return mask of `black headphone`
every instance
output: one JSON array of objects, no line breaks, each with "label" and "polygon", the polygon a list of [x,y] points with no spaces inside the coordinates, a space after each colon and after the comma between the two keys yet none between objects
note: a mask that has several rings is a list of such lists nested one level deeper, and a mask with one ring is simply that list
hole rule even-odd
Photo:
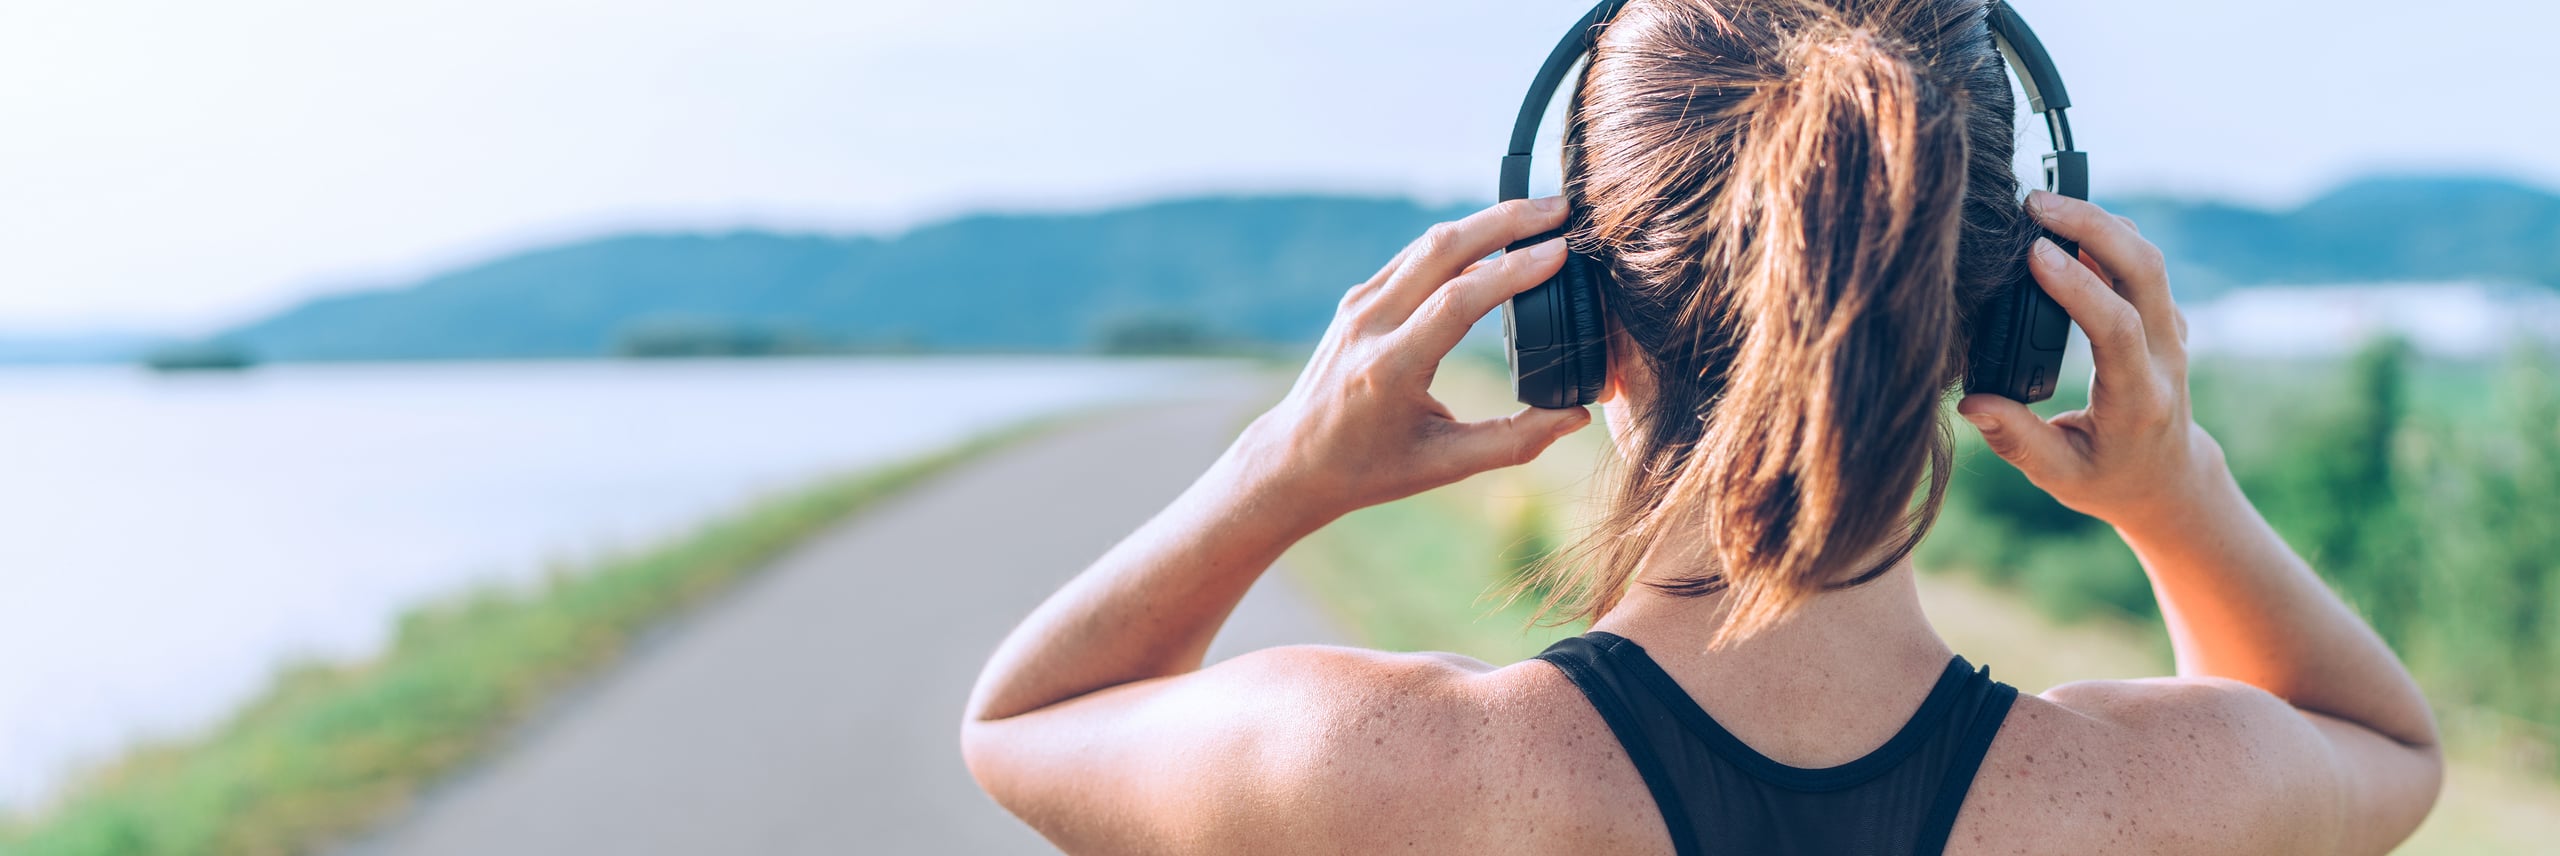
[{"label": "black headphone", "polygon": [[[1504,331],[1515,395],[1522,403],[1547,409],[1580,406],[1596,402],[1607,377],[1607,349],[1599,289],[1600,279],[1611,275],[1602,259],[1571,251],[1558,275],[1516,297],[1504,305]],[[2052,397],[2071,323],[2067,314],[2024,270],[1984,304],[1975,324],[1966,388],[2032,403]],[[2088,154],[2075,149],[2066,111],[2071,104],[2063,81],[2037,36],[2005,0],[1989,3],[1989,26],[1996,45],[2025,88],[2033,111],[2045,116],[2055,151],[2043,158],[2046,190],[2076,199],[2088,199]],[[1605,0],[1584,17],[1555,48],[1533,82],[1519,116],[1501,169],[1500,201],[1528,198],[1532,152],[1545,112],[1573,66],[1592,51],[1602,27],[1614,19],[1628,0]],[[1551,232],[1514,244],[1515,251],[1558,236]],[[2076,257],[2077,247],[2056,237],[2056,241]]]}]

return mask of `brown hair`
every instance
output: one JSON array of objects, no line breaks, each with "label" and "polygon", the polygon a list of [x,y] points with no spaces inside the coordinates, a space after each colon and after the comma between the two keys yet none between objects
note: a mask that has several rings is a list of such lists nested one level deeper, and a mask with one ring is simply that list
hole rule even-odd
[{"label": "brown hair", "polygon": [[1521,581],[1518,591],[1547,591],[1541,613],[1566,620],[1594,618],[1612,608],[1668,530],[1703,525],[1713,555],[1679,557],[1707,570],[1653,586],[1690,596],[1730,591],[1730,616],[1717,644],[1757,633],[1818,592],[1866,583],[1902,560],[1934,521],[1947,481],[1952,441],[1939,405],[1964,372],[1969,310],[2019,269],[2034,233],[2020,210],[2013,167],[2014,109],[2005,68],[1988,31],[1985,0],[1635,0],[1609,25],[1583,74],[1566,141],[1567,194],[1575,208],[1574,247],[1606,259],[1615,282],[1603,282],[1618,358],[1639,358],[1655,384],[1639,413],[1615,496],[1582,545]]}]

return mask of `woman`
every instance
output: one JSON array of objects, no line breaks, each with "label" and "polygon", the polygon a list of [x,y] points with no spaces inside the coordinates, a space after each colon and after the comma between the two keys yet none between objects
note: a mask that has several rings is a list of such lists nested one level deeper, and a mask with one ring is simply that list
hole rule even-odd
[{"label": "woman", "polygon": [[[963,727],[968,766],[990,794],[1069,852],[1831,853],[2383,853],[2408,835],[2431,807],[2442,772],[2430,710],[2393,653],[2280,541],[2235,485],[2215,442],[2190,419],[2182,329],[2157,248],[2096,206],[2042,193],[2017,203],[2010,94],[1976,0],[1638,0],[1603,33],[1573,106],[1565,198],[1506,204],[1432,231],[1351,293],[1298,384],[1174,504],[1059,592],[1017,629],[983,673]],[[1270,649],[1202,669],[1203,652],[1240,596],[1290,544],[1345,513],[1528,460],[1591,418],[1578,408],[1461,425],[1426,392],[1437,363],[1485,313],[1558,270],[1561,240],[1478,263],[1499,248],[1568,224],[1573,245],[1609,259],[1612,370],[1602,402],[1626,477],[1589,546],[1545,573],[1551,614],[1594,620],[1593,632],[1521,664],[1317,647]],[[1965,317],[2022,264],[2090,335],[2097,372],[2088,409],[2044,421],[2006,398],[1969,396],[1957,408],[1995,450],[2062,503],[2114,525],[2150,574],[2175,644],[2177,678],[2075,683],[2023,697],[1957,658],[1921,612],[1907,549],[1929,528],[1948,473],[1950,440],[1941,404],[1965,372]],[[2076,260],[2036,234],[2038,225],[2084,248]]]}]

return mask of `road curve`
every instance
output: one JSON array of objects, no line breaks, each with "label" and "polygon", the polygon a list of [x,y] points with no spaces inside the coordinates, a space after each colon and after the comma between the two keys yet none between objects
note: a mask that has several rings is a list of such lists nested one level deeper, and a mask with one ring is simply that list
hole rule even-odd
[{"label": "road curve", "polygon": [[[971,464],[822,536],[725,597],[678,622],[513,736],[492,759],[434,789],[405,815],[341,851],[346,856],[565,854],[994,854],[1055,852],[978,791],[959,762],[956,739],[961,707],[979,668],[1009,627],[1056,587],[1177,494],[1220,450],[1260,399],[1231,398],[1165,404],[1081,423]],[[1274,644],[1340,641],[1309,605],[1275,573],[1244,603],[1213,657]]]}]

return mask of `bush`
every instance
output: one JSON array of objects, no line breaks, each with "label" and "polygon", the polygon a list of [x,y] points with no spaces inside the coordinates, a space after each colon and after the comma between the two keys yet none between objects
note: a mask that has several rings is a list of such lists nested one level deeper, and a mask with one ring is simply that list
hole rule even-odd
[{"label": "bush", "polygon": [[1232,349],[1237,343],[1216,333],[1205,323],[1193,317],[1178,315],[1142,315],[1121,318],[1102,325],[1097,336],[1100,352],[1113,355],[1189,355],[1212,354]]},{"label": "bush", "polygon": [[759,357],[824,353],[834,350],[816,335],[783,326],[717,319],[656,319],[631,325],[616,338],[615,351],[618,356],[633,358]]},{"label": "bush", "polygon": [[[2540,742],[2560,735],[2560,597],[2560,375],[2550,354],[2524,349],[2503,367],[2424,364],[2400,341],[2372,342],[2342,365],[2198,364],[2195,385],[2199,418],[2223,441],[2235,476],[2282,536],[2400,652],[2438,703],[2482,707],[2528,725]],[[2054,618],[2075,619],[2104,610],[2156,617],[2158,608],[2129,551],[2105,526],[2056,505],[2018,472],[1968,439],[1941,523],[1920,553],[1927,565],[1965,568],[2022,591]]]}]

